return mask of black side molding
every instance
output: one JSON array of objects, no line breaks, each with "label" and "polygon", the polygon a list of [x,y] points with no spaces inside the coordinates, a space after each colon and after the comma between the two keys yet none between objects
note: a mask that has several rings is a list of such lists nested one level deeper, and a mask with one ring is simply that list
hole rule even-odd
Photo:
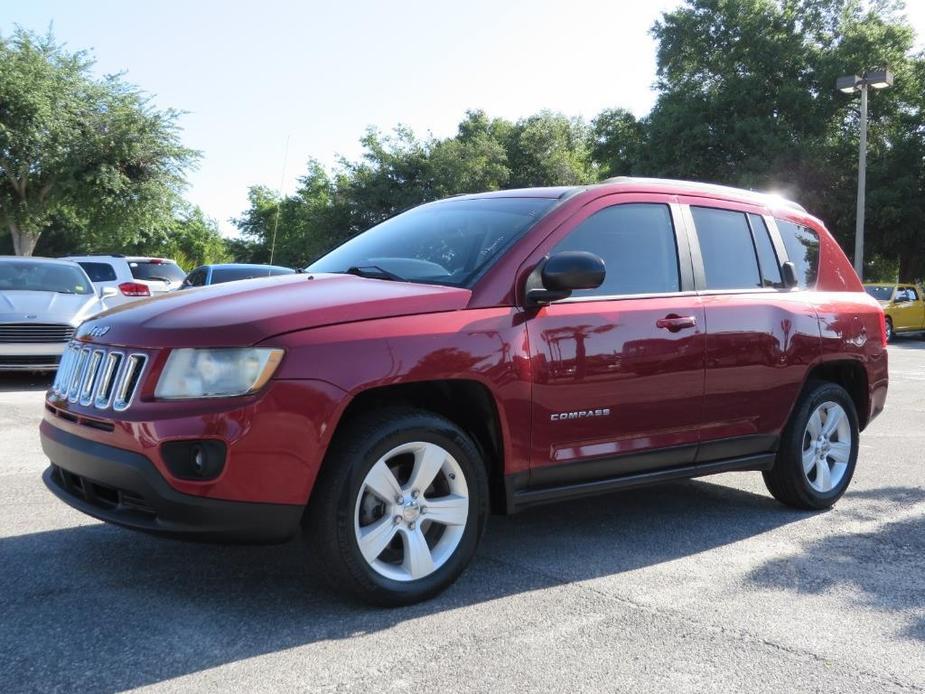
[{"label": "black side molding", "polygon": [[776,453],[763,453],[730,459],[647,471],[606,478],[539,488],[527,486],[528,474],[509,475],[505,479],[508,513],[514,513],[532,506],[651,485],[676,480],[693,478],[734,471],[746,471],[769,470],[774,464]]}]

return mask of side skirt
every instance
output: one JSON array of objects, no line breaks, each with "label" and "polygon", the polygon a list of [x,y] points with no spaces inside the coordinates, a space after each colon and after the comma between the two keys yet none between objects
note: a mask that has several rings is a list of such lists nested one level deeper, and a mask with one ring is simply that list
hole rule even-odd
[{"label": "side skirt", "polygon": [[505,478],[508,513],[514,513],[533,506],[652,485],[670,481],[700,477],[733,471],[758,471],[772,469],[776,453],[763,453],[735,458],[623,475],[619,476],[553,486],[529,487],[529,473],[510,475]]}]

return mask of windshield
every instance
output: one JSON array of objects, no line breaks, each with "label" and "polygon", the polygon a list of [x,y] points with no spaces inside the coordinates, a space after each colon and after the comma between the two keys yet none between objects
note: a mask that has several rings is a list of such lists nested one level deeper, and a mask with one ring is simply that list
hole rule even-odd
[{"label": "windshield", "polygon": [[484,198],[463,200],[451,200],[416,208],[392,218],[353,238],[309,266],[306,271],[342,273],[352,270],[369,270],[367,276],[392,277],[409,281],[464,286],[471,282],[518,239],[553,206],[556,200],[545,198]]},{"label": "windshield", "polygon": [[894,287],[891,285],[877,285],[875,286],[866,286],[865,291],[874,298],[880,301],[889,301],[892,296]]},{"label": "windshield", "polygon": [[60,263],[25,261],[0,261],[0,291],[41,291],[68,294],[91,294],[93,290],[88,278],[78,266]]},{"label": "windshield", "polygon": [[130,261],[129,265],[133,278],[143,280],[158,280],[172,282],[178,282],[185,279],[186,274],[176,263],[169,261],[154,260],[152,261]]}]

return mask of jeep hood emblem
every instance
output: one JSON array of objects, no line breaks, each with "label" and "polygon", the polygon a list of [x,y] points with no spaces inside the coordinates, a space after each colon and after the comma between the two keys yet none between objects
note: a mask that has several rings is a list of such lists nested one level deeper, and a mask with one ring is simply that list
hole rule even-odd
[{"label": "jeep hood emblem", "polygon": [[94,326],[88,330],[87,335],[91,337],[101,337],[110,331],[110,326],[106,325],[102,326]]}]

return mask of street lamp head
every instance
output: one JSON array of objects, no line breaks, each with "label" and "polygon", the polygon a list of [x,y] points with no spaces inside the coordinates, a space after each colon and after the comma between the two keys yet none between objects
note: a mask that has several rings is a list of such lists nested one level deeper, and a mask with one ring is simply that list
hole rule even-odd
[{"label": "street lamp head", "polygon": [[884,69],[873,70],[865,73],[864,80],[868,85],[875,89],[883,89],[892,86],[893,82],[893,75],[889,70],[884,68]]},{"label": "street lamp head", "polygon": [[858,91],[859,87],[863,82],[863,78],[857,75],[848,75],[837,78],[836,83],[836,89],[844,93],[849,94]]}]

